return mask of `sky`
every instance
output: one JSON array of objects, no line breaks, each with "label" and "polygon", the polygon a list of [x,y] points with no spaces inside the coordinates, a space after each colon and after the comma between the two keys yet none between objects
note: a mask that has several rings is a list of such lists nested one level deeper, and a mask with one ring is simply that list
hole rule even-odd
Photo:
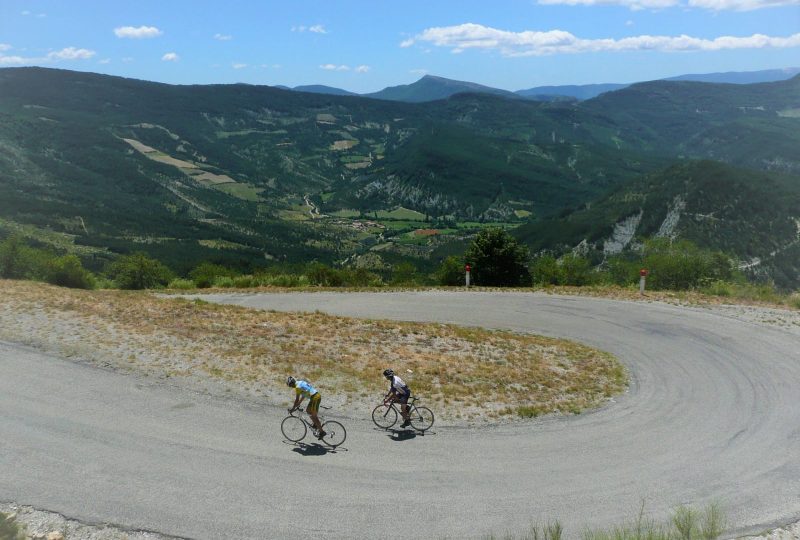
[{"label": "sky", "polygon": [[413,82],[427,73],[514,91],[544,85],[636,82],[692,73],[760,70],[800,66],[800,0],[281,0],[227,0],[223,2],[171,0],[125,2],[101,0],[0,0],[0,67],[39,66],[87,71],[175,84],[243,83],[293,86],[319,83],[361,93]]}]

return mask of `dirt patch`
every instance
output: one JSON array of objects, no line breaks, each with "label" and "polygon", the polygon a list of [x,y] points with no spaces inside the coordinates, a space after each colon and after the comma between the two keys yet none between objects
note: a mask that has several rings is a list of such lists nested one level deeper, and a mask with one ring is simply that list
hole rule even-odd
[{"label": "dirt patch", "polygon": [[440,324],[420,324],[343,318],[317,313],[279,313],[122,291],[78,291],[29,282],[0,281],[0,338],[24,343],[95,364],[193,384],[211,381],[222,385],[223,391],[285,403],[288,393],[283,383],[288,374],[310,379],[334,403],[370,407],[386,390],[381,371],[391,365],[412,387],[448,423],[486,422],[552,413],[574,413],[599,406],[626,388],[627,376],[622,365],[607,353],[564,340]]}]

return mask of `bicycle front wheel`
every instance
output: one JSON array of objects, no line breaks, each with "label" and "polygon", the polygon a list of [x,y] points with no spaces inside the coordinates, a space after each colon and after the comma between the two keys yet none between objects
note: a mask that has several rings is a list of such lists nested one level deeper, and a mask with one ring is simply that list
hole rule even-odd
[{"label": "bicycle front wheel", "polygon": [[397,412],[393,407],[385,405],[379,405],[372,411],[372,417],[373,421],[379,428],[388,429],[396,424],[398,416]]},{"label": "bicycle front wheel", "polygon": [[327,445],[334,448],[342,444],[346,438],[346,431],[343,425],[336,421],[327,421],[322,424],[322,428],[326,433],[322,440]]},{"label": "bicycle front wheel", "polygon": [[425,407],[416,407],[409,413],[409,419],[412,426],[415,429],[423,432],[431,428],[434,422],[434,416],[432,411]]},{"label": "bicycle front wheel", "polygon": [[306,435],[307,431],[307,427],[304,421],[300,418],[293,416],[288,416],[282,421],[281,430],[286,439],[292,442],[300,442]]}]

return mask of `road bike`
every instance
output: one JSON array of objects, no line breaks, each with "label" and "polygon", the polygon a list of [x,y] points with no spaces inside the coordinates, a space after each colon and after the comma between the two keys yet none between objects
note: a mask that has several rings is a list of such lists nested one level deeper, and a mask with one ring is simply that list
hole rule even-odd
[{"label": "road bike", "polygon": [[[312,422],[302,416],[303,411],[300,409],[293,409],[289,414],[281,423],[281,429],[282,433],[287,440],[296,443],[301,441],[307,434],[309,429],[316,435],[317,431]],[[329,420],[321,423],[322,428],[326,433],[320,440],[328,446],[332,448],[336,448],[343,443],[346,437],[346,431],[343,425],[336,421]],[[329,409],[329,407],[321,407],[325,409]]]},{"label": "road bike", "polygon": [[[403,405],[397,401],[385,402],[389,395],[384,397],[384,401],[381,405],[376,406],[372,413],[373,422],[380,428],[385,429],[389,429],[395,425],[401,412],[397,409]],[[407,402],[410,425],[415,429],[423,432],[431,428],[434,422],[434,415],[432,411],[426,407],[416,405],[417,397],[411,397]]]}]

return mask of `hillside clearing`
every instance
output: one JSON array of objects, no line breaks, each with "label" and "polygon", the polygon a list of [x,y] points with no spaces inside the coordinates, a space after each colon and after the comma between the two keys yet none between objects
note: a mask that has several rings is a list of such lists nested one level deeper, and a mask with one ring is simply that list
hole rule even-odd
[{"label": "hillside clearing", "polygon": [[77,291],[28,282],[0,281],[0,339],[25,343],[68,357],[74,357],[102,366],[194,384],[206,382],[221,383],[224,391],[284,403],[287,393],[283,383],[287,374],[310,378],[332,402],[361,410],[377,400],[385,390],[381,371],[390,365],[405,377],[426,402],[437,407],[441,420],[482,422],[557,412],[574,413],[599,406],[626,388],[627,376],[623,367],[611,355],[565,340],[448,325],[405,323],[337,317],[318,313],[275,313],[176,298],[159,298],[150,294],[113,291]]}]

